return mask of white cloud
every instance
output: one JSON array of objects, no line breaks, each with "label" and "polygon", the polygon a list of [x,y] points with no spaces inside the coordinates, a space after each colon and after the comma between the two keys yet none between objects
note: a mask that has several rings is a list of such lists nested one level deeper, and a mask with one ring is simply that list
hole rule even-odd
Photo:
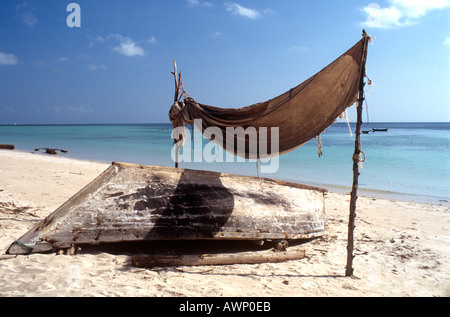
[{"label": "white cloud", "polygon": [[18,58],[15,55],[11,54],[4,53],[0,52],[0,65],[17,65],[19,62]]},{"label": "white cloud", "polygon": [[4,113],[2,112],[7,113],[5,112],[10,113],[14,113],[16,112],[15,109],[9,106],[4,107],[0,108],[0,113]]},{"label": "white cloud", "polygon": [[113,38],[118,40],[119,41],[119,45],[112,48],[112,50],[122,55],[130,57],[137,56],[145,56],[146,54],[145,50],[141,47],[132,39],[128,37],[123,37],[122,35],[118,34],[111,34],[107,37],[109,38]]},{"label": "white cloud", "polygon": [[276,12],[277,11],[268,8],[266,9],[264,9],[263,12],[265,14],[275,14]]},{"label": "white cloud", "polygon": [[80,106],[76,107],[72,106],[54,106],[53,109],[56,112],[64,112],[79,113],[83,114],[88,113],[93,113],[94,111],[92,108],[88,107],[84,107]]},{"label": "white cloud", "polygon": [[[46,67],[50,68],[53,72],[65,72],[65,68],[59,65],[52,62],[48,62],[41,60],[35,60],[32,64],[33,66],[42,67]],[[63,60],[57,59],[57,61],[61,61]]]},{"label": "white cloud", "polygon": [[101,43],[105,42],[105,39],[103,37],[99,36],[96,37],[88,36],[88,38],[90,41],[89,46],[92,47],[93,47],[95,43]]},{"label": "white cloud", "polygon": [[92,59],[92,58],[89,54],[85,53],[78,53],[76,56],[77,58],[82,59]]},{"label": "white cloud", "polygon": [[30,27],[32,27],[37,24],[39,23],[39,22],[36,16],[30,11],[29,4],[26,2],[23,3],[16,6],[16,15],[22,22],[24,24]]},{"label": "white cloud", "polygon": [[219,31],[214,31],[216,32],[210,32],[209,36],[212,38],[216,38],[221,36],[223,34]]},{"label": "white cloud", "polygon": [[32,27],[40,22],[38,20],[36,17],[33,13],[29,12],[25,12],[20,14],[20,18],[21,18],[23,23],[28,26],[31,27]]},{"label": "white cloud", "polygon": [[22,8],[26,8],[28,5],[28,3],[24,2],[24,3],[16,5],[16,11],[18,11]]},{"label": "white cloud", "polygon": [[224,2],[224,7],[227,12],[231,12],[233,15],[237,15],[245,17],[251,19],[256,19],[261,17],[261,13],[258,10],[244,7],[236,3],[232,2],[226,2],[225,4]]},{"label": "white cloud", "polygon": [[97,70],[105,70],[108,68],[105,65],[101,64],[99,65],[89,64],[87,67],[88,70],[96,71]]},{"label": "white cloud", "polygon": [[408,26],[416,24],[420,18],[424,16],[429,12],[433,10],[446,8],[450,7],[450,0],[388,0],[390,6],[383,8],[377,3],[372,3],[363,8],[362,11],[368,16],[365,22],[361,23],[363,27],[387,29],[391,28]]},{"label": "white cloud", "polygon": [[194,7],[199,6],[208,7],[212,7],[213,5],[212,3],[207,1],[193,0],[186,0],[188,8],[189,7]]},{"label": "white cloud", "polygon": [[148,43],[152,44],[156,44],[157,40],[155,36],[150,36],[152,37],[148,39],[147,42]]},{"label": "white cloud", "polygon": [[145,56],[146,54],[143,48],[139,47],[133,40],[129,38],[125,38],[124,40],[120,42],[120,45],[113,48],[113,50],[120,54],[131,57],[134,56]]},{"label": "white cloud", "polygon": [[305,52],[309,50],[309,48],[307,46],[303,45],[292,45],[294,46],[287,47],[287,51],[296,53]]},{"label": "white cloud", "polygon": [[96,45],[105,43],[105,44],[117,42],[113,45],[108,47],[113,51],[119,54],[130,57],[139,56],[145,56],[147,53],[143,47],[147,44],[153,44],[153,45],[157,43],[157,38],[154,36],[150,36],[147,40],[136,41],[129,37],[124,36],[120,34],[110,34],[106,37],[98,36],[86,36],[89,41],[89,45],[92,49]]},{"label": "white cloud", "polygon": [[450,46],[450,37],[446,37],[446,38],[443,42],[442,44],[448,46]]}]

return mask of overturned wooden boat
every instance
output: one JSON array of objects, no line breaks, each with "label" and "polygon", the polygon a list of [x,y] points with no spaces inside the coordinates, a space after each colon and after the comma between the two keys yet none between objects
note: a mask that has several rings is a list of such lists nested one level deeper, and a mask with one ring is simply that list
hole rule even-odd
[{"label": "overturned wooden boat", "polygon": [[74,245],[107,243],[150,240],[249,240],[308,239],[325,234],[324,197],[325,189],[271,179],[220,173],[215,172],[140,165],[113,162],[111,166],[89,184],[22,237],[13,243],[8,250],[8,254],[25,254],[51,251],[68,248]]}]

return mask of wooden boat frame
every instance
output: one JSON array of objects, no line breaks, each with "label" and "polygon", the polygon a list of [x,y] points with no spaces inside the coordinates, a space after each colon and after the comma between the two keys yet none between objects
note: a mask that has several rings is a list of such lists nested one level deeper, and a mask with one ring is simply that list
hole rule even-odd
[{"label": "wooden boat frame", "polygon": [[179,240],[282,240],[309,239],[325,234],[325,189],[312,186],[271,179],[214,172],[113,162],[106,170],[18,240],[12,243],[7,253],[12,254],[21,254],[46,252],[69,248],[75,245],[107,243],[130,241]]}]

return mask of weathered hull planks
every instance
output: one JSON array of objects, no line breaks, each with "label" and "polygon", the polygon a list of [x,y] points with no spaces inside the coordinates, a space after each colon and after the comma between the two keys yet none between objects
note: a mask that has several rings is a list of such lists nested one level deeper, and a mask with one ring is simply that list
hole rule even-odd
[{"label": "weathered hull planks", "polygon": [[118,163],[113,163],[107,170],[21,238],[9,248],[8,253],[13,254],[29,253],[31,247],[34,252],[42,252],[69,247],[73,244],[92,244],[128,241],[157,240],[229,239],[234,240],[292,239],[312,238],[324,234],[324,189],[303,185],[274,180],[212,172]]}]

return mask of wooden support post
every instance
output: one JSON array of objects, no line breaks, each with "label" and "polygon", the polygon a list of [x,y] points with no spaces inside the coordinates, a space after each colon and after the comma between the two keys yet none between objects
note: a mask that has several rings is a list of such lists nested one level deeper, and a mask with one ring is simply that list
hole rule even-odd
[{"label": "wooden support post", "polygon": [[174,102],[178,101],[179,88],[179,84],[178,77],[176,61],[175,60],[173,61],[174,67],[174,72],[171,73],[174,75],[175,81],[175,91]]},{"label": "wooden support post", "polygon": [[361,152],[361,136],[362,112],[364,97],[364,89],[365,67],[367,55],[367,48],[369,37],[363,29],[363,35],[364,39],[362,57],[359,88],[357,110],[357,118],[355,136],[355,147],[353,157],[353,182],[350,201],[350,208],[348,228],[347,255],[347,262],[345,276],[353,276],[353,267],[352,267],[354,255],[353,254],[355,221],[356,215],[356,206],[358,186],[360,156]]},{"label": "wooden support post", "polygon": [[[174,103],[178,101],[179,89],[179,84],[177,68],[176,62],[177,61],[173,60],[174,70],[175,71],[171,73],[174,75],[175,81],[175,88]],[[179,166],[178,158],[179,156],[179,148],[180,147],[176,146],[176,155],[175,164],[175,168],[178,168]]]},{"label": "wooden support post", "polygon": [[179,148],[176,144],[176,153],[175,164],[175,168],[179,168]]}]

